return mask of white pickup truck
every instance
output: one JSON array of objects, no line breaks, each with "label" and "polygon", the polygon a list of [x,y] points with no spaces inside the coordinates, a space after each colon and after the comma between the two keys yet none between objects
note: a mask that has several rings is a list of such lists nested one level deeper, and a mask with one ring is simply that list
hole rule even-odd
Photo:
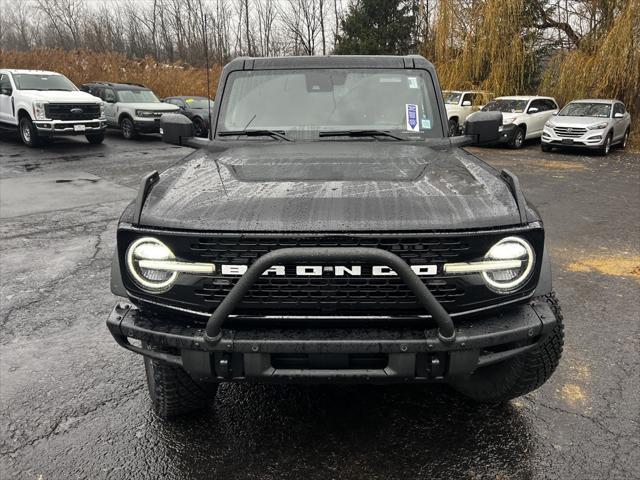
[{"label": "white pickup truck", "polygon": [[30,147],[35,147],[47,142],[51,137],[61,135],[85,135],[88,141],[93,144],[102,143],[107,124],[104,112],[104,104],[100,99],[78,89],[72,82],[62,75],[54,72],[30,70],[0,69],[0,128],[18,131],[24,144]]},{"label": "white pickup truck", "polygon": [[460,135],[462,127],[466,121],[467,117],[472,113],[481,109],[492,97],[490,93],[479,91],[443,91],[444,100],[448,118],[449,136],[453,136]]}]

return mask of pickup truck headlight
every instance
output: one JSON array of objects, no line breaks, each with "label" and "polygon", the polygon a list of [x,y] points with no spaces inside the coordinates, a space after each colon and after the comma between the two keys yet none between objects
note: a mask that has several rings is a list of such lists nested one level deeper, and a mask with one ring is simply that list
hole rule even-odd
[{"label": "pickup truck headlight", "polygon": [[590,126],[587,127],[588,130],[599,130],[604,129],[608,126],[607,122],[603,122],[598,124]]},{"label": "pickup truck headlight", "polygon": [[215,273],[215,265],[211,263],[203,263],[178,261],[169,247],[156,238],[150,237],[145,237],[137,240],[128,247],[125,258],[127,270],[137,285],[144,290],[153,293],[161,293],[170,289],[180,273],[196,275],[209,275]]},{"label": "pickup truck headlight", "polygon": [[105,116],[105,105],[106,104],[102,103],[100,105],[100,118],[106,117]]},{"label": "pickup truck headlight", "polygon": [[525,240],[519,237],[506,237],[491,247],[485,256],[485,262],[498,262],[503,263],[504,268],[488,269],[482,272],[483,279],[489,288],[500,293],[508,293],[522,286],[532,272],[535,260],[533,250],[530,244]]},{"label": "pickup truck headlight", "polygon": [[37,120],[47,120],[45,106],[48,105],[48,102],[40,101],[34,101],[33,103],[33,107],[34,119]]}]

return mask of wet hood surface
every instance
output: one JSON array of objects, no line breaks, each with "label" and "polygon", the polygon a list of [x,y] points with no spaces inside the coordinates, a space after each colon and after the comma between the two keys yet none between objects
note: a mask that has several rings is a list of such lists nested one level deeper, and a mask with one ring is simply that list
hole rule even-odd
[{"label": "wet hood surface", "polygon": [[487,166],[461,149],[434,150],[428,147],[393,142],[345,141],[278,143],[231,147],[221,152],[198,150],[162,174],[145,201],[140,225],[188,230],[265,232],[270,231],[407,231],[481,228],[519,224],[517,206],[507,185]]}]

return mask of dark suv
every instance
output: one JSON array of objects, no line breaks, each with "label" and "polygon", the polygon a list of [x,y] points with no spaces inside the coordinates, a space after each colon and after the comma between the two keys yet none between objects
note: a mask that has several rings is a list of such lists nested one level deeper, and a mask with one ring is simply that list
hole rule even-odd
[{"label": "dark suv", "polygon": [[482,111],[467,123],[465,137],[448,138],[446,110],[434,67],[422,57],[342,57],[243,58],[232,61],[222,72],[212,117],[212,140],[196,139],[191,121],[182,115],[163,116],[164,141],[197,149],[160,175],[153,171],[143,179],[137,199],[124,211],[117,230],[117,250],[112,269],[112,292],[129,300],[115,306],[106,324],[118,344],[144,356],[149,391],[156,412],[167,417],[210,405],[220,382],[445,382],[473,400],[491,402],[504,401],[534,390],[549,378],[560,360],[563,342],[562,316],[554,293],[542,219],[535,208],[525,200],[516,177],[507,171],[500,172],[461,148],[465,145],[489,143],[498,139],[503,114]]}]

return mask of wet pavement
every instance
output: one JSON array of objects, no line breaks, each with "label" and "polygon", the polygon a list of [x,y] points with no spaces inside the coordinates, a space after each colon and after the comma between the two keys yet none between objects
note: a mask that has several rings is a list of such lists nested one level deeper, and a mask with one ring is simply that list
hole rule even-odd
[{"label": "wet pavement", "polygon": [[190,150],[165,146],[154,136],[127,143],[113,132],[101,146],[92,146],[80,139],[60,140],[45,148],[28,150],[10,136],[0,136],[0,193],[20,202],[0,202],[0,479],[131,479],[244,478],[277,479],[322,478],[567,479],[640,478],[640,374],[640,155],[615,151],[607,158],[578,153],[542,153],[536,143],[519,152],[494,148],[472,150],[491,164],[517,173],[528,197],[538,206],[545,220],[553,260],[555,285],[565,313],[566,339],[565,353],[556,374],[540,389],[500,407],[475,406],[441,386],[364,387],[222,385],[211,412],[170,422],[159,421],[149,408],[141,358],[118,347],[107,332],[104,319],[117,299],[109,293],[109,269],[118,217],[145,172],[164,169]]}]

